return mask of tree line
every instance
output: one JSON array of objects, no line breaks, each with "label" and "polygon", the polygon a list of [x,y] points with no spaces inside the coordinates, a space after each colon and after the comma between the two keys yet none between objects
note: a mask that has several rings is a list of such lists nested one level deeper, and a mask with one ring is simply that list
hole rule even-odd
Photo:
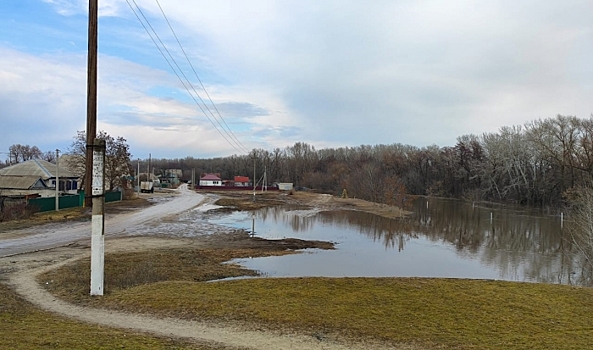
[{"label": "tree line", "polygon": [[[562,203],[580,186],[590,187],[593,179],[593,116],[585,119],[559,115],[553,118],[535,120],[522,125],[501,127],[497,132],[460,136],[454,146],[440,147],[436,145],[422,147],[400,144],[381,145],[318,149],[306,143],[298,142],[291,146],[271,150],[253,149],[250,154],[204,159],[190,157],[171,159],[152,159],[152,167],[156,174],[165,174],[167,169],[183,169],[183,180],[189,180],[194,168],[198,177],[204,173],[220,173],[223,179],[231,179],[237,175],[253,177],[261,184],[264,172],[269,185],[275,182],[291,182],[296,186],[339,195],[345,190],[350,196],[388,204],[401,204],[406,194],[425,195],[516,203],[538,206],[554,206]],[[130,161],[129,147],[123,137],[113,137],[101,131],[99,137],[106,139],[108,151],[107,172],[109,188],[119,185],[127,175],[135,175],[137,164]],[[45,157],[52,162],[52,152],[43,153],[37,147],[14,145],[9,148],[13,162]],[[78,132],[70,148],[72,167],[82,167],[84,163],[85,132]],[[147,168],[147,160],[140,163],[142,173]]]},{"label": "tree line", "polygon": [[568,190],[583,185],[590,184],[593,179],[593,117],[583,119],[572,116],[559,115],[553,118],[535,120],[523,125],[501,127],[498,132],[459,136],[455,146],[440,147],[436,145],[421,147],[399,144],[317,149],[307,143],[299,142],[292,146],[271,150],[255,149],[248,155],[203,159],[188,157],[180,159],[153,159],[153,166],[159,169],[182,168],[185,180],[190,180],[192,168],[198,173],[220,173],[225,180],[237,175],[252,176],[255,164],[256,180],[261,178],[265,170],[269,182],[291,182],[298,187],[304,187],[338,195],[345,189],[350,196],[385,203],[397,203],[402,200],[404,194],[437,196],[516,203],[539,206],[552,206],[563,202]]},{"label": "tree line", "polygon": [[50,162],[54,161],[56,156],[55,151],[48,151],[44,152],[40,150],[37,146],[24,145],[18,144],[14,144],[9,147],[8,152],[8,159],[5,160],[4,166],[8,166],[14,164],[20,163],[28,160],[35,159],[42,159]]}]

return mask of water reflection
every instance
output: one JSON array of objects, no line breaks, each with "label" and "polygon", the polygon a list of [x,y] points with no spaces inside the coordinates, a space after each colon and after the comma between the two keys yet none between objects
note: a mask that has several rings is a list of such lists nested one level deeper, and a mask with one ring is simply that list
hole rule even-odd
[{"label": "water reflection", "polygon": [[[502,206],[480,205],[455,200],[437,199],[420,199],[415,202],[414,215],[406,219],[389,219],[366,213],[353,211],[341,211],[321,212],[302,207],[280,207],[268,208],[255,212],[255,230],[257,235],[269,238],[293,237],[334,241],[338,243],[338,252],[319,252],[305,256],[306,262],[299,256],[266,258],[245,263],[250,267],[261,269],[273,276],[318,276],[417,276],[491,278],[518,281],[573,284],[582,283],[582,274],[578,257],[574,254],[558,217],[544,215],[534,211],[510,209]],[[235,213],[227,217],[219,219],[219,223],[245,227],[246,214]],[[247,223],[251,227],[251,215]]]}]

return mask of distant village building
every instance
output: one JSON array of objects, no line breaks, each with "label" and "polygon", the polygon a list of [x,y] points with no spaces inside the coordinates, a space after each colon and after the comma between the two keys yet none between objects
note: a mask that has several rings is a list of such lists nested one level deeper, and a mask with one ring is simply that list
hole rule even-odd
[{"label": "distant village building", "polygon": [[234,179],[234,186],[241,187],[246,187],[251,186],[250,180],[249,177],[243,176],[235,176]]},{"label": "distant village building", "polygon": [[0,178],[0,196],[7,197],[46,197],[55,196],[55,189],[49,188],[39,176],[22,176],[2,175]]},{"label": "distant village building", "polygon": [[79,177],[66,168],[61,167],[57,168],[55,164],[39,159],[34,159],[0,169],[0,188],[2,196],[23,195],[32,195],[36,194],[43,197],[55,197],[56,175],[59,179],[59,193],[76,194],[78,189]]},{"label": "distant village building", "polygon": [[222,186],[222,180],[219,175],[220,174],[205,174],[200,178],[199,185],[202,186]]},{"label": "distant village building", "polygon": [[164,187],[173,187],[179,185],[182,174],[183,174],[182,169],[166,169],[162,175],[158,175],[161,182],[161,186]]}]

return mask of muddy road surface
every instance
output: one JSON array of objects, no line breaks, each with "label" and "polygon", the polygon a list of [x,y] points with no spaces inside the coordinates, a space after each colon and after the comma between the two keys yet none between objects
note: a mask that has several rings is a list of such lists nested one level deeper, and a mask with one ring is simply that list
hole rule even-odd
[{"label": "muddy road surface", "polygon": [[[67,245],[82,240],[91,240],[91,222],[68,222],[55,225],[43,225],[17,231],[11,234],[8,238],[0,239],[0,257],[4,257],[19,254],[54,248]],[[135,212],[111,215],[106,215],[105,228],[105,236],[116,236],[135,226],[177,214],[199,205],[206,197],[189,190],[186,185],[182,185],[168,198],[154,205]]]}]

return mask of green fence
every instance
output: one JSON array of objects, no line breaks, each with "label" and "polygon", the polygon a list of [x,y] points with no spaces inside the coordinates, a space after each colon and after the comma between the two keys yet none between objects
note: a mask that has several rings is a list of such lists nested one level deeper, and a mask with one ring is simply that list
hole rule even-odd
[{"label": "green fence", "polygon": [[[34,198],[28,200],[28,206],[35,208],[39,212],[51,211],[55,210],[55,197],[45,197],[43,198]],[[76,195],[67,195],[59,197],[59,208],[63,209],[75,207],[79,207],[83,206],[84,202],[84,191],[82,191]],[[118,201],[122,200],[122,192],[105,192],[105,202],[111,202]]]},{"label": "green fence", "polygon": [[105,195],[105,202],[109,202],[120,201],[122,200],[122,192],[118,192],[120,191],[116,192],[106,192]]}]

